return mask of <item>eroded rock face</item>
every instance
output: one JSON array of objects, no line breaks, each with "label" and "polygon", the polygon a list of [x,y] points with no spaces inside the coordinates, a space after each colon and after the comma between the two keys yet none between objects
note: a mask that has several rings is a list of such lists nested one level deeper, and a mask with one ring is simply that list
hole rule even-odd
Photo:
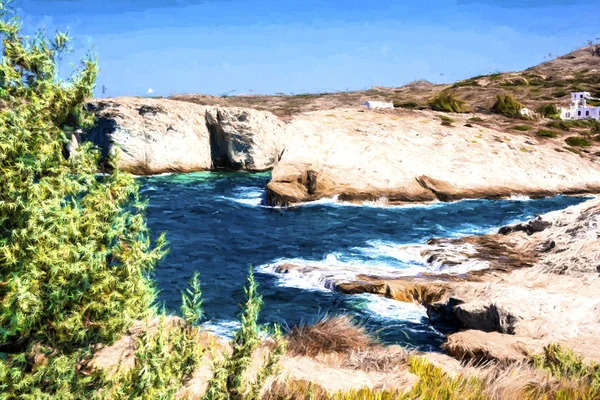
[{"label": "eroded rock face", "polygon": [[454,115],[456,126],[448,127],[440,125],[440,113],[422,110],[407,112],[361,112],[355,109],[339,109],[310,112],[296,116],[287,126],[289,141],[281,160],[273,170],[271,182],[267,185],[267,198],[270,205],[286,206],[319,199],[336,197],[340,201],[359,202],[384,200],[390,203],[441,201],[451,201],[469,198],[502,198],[517,195],[536,197],[564,194],[600,192],[600,164],[590,158],[567,152],[558,152],[554,149],[564,144],[479,126],[465,126],[468,116]]},{"label": "eroded rock face", "polygon": [[[236,170],[261,171],[272,168],[284,151],[285,131],[283,122],[270,113],[248,109],[207,106],[167,99],[132,98],[95,99],[88,104],[88,109],[96,114],[97,125],[82,136],[81,140],[94,142],[102,151],[104,156],[119,152],[119,168],[138,175],[149,175],[170,172],[190,172],[224,168]],[[78,144],[70,144],[68,148],[76,148]]]},{"label": "eroded rock face", "polygon": [[241,108],[223,108],[211,107],[206,110],[206,121],[211,137],[211,145],[212,163],[214,168],[222,167],[237,170],[262,171],[272,168],[280,158],[284,150],[285,142],[285,130],[283,122],[269,112],[259,111]]},{"label": "eroded rock face", "polygon": [[186,172],[206,170],[211,168],[210,135],[205,122],[204,107],[170,100],[158,99],[118,98],[117,99],[93,100],[87,107],[97,115],[97,125],[84,135],[81,139],[93,142],[102,150],[104,155],[119,153],[119,168],[138,175],[149,175],[170,172]]}]

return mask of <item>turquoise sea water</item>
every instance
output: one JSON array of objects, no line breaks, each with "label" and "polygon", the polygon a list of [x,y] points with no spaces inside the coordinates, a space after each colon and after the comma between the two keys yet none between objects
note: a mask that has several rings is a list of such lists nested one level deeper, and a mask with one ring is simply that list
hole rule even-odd
[{"label": "turquoise sea water", "polygon": [[385,271],[419,271],[423,266],[402,249],[402,245],[423,243],[431,237],[452,237],[490,232],[503,225],[531,218],[539,214],[577,204],[585,198],[559,197],[535,200],[506,200],[498,201],[476,200],[413,206],[389,207],[372,204],[361,206],[339,204],[333,201],[323,201],[290,209],[274,209],[263,205],[264,189],[270,174],[226,173],[193,173],[140,178],[142,193],[149,199],[148,220],[154,235],[166,230],[171,251],[158,267],[155,276],[161,293],[160,298],[170,310],[178,310],[180,303],[180,292],[194,271],[200,272],[207,320],[205,325],[219,334],[226,335],[234,328],[237,305],[243,298],[243,287],[250,264],[256,269],[256,276],[265,305],[261,318],[263,322],[276,322],[289,326],[301,321],[311,322],[327,314],[350,313],[380,336],[381,340],[432,350],[438,348],[448,327],[430,325],[422,308],[370,295],[347,296],[327,290],[318,276],[276,276],[270,272],[269,265],[280,262],[333,266],[337,273]]}]

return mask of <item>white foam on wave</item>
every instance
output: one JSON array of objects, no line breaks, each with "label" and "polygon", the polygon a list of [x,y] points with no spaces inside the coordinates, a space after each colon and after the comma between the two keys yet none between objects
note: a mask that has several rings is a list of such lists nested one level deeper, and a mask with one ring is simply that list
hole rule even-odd
[{"label": "white foam on wave", "polygon": [[[423,273],[434,274],[440,274],[444,273],[455,274],[464,274],[470,271],[488,268],[489,264],[485,261],[469,259],[468,256],[476,253],[475,247],[469,243],[455,244],[446,243],[438,245],[419,244],[415,245],[400,245],[395,243],[376,240],[367,242],[368,247],[356,248],[368,257],[372,259],[390,258],[398,261],[401,266],[399,272],[400,276],[416,276]],[[437,260],[428,261],[428,252],[444,250],[444,255],[443,259],[449,261],[449,264],[436,259]]]},{"label": "white foam on wave", "polygon": [[234,336],[235,331],[240,328],[240,324],[238,321],[228,320],[223,321],[209,321],[202,324],[202,327],[206,330],[212,333],[219,338],[227,340],[232,340]]},{"label": "white foam on wave", "polygon": [[531,199],[529,196],[525,195],[518,194],[514,194],[509,197],[509,199],[512,201],[530,201]]},{"label": "white foam on wave", "polygon": [[[336,284],[356,281],[359,275],[374,276],[383,279],[392,279],[411,276],[418,276],[422,274],[464,274],[470,271],[485,269],[490,266],[486,261],[469,259],[469,255],[475,254],[476,250],[472,245],[467,243],[458,245],[443,244],[438,246],[428,245],[401,245],[379,241],[370,241],[368,247],[357,248],[353,249],[363,253],[361,257],[336,253],[330,253],[322,260],[318,261],[302,259],[280,259],[268,264],[258,267],[258,271],[278,277],[279,286],[325,291],[334,289]],[[428,251],[444,251],[444,257],[440,257],[444,262],[438,259],[428,260]],[[290,267],[286,268],[287,263]]]},{"label": "white foam on wave", "polygon": [[144,193],[153,191],[157,191],[158,189],[157,187],[153,186],[148,186],[140,189],[139,193]]},{"label": "white foam on wave", "polygon": [[407,321],[417,323],[422,323],[424,318],[428,318],[425,308],[417,304],[402,302],[372,294],[361,294],[353,296],[349,301],[354,307],[365,310],[375,317],[382,320]]},{"label": "white foam on wave", "polygon": [[245,187],[241,186],[234,189],[235,197],[220,196],[220,198],[240,204],[254,207],[258,206],[262,206],[263,200],[263,190],[259,188],[255,187]]},{"label": "white foam on wave", "polygon": [[[361,260],[352,259],[345,261],[340,260],[342,257],[340,253],[330,253],[322,261],[313,261],[302,259],[279,259],[272,263],[260,266],[256,269],[260,272],[276,276],[280,286],[323,291],[332,290],[337,282],[345,282],[355,280],[357,275],[368,272],[377,276],[393,278],[399,272],[396,268],[382,264],[380,265],[372,264],[367,268]],[[293,264],[295,268],[285,269],[285,264]],[[281,269],[287,272],[277,272]]]},{"label": "white foam on wave", "polygon": [[390,204],[387,197],[383,196],[375,200],[369,200],[361,202],[351,202],[339,200],[339,195],[321,198],[313,201],[294,204],[292,207],[307,207],[323,205],[338,207],[356,207],[379,208],[406,209],[421,208],[430,209],[443,206],[449,203],[443,202],[436,200],[430,202],[420,203]]}]

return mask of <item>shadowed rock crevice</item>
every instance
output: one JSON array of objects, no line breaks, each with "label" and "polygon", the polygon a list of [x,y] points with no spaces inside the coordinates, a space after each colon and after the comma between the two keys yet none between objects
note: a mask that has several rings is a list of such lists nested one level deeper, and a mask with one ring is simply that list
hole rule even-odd
[{"label": "shadowed rock crevice", "polygon": [[206,115],[206,125],[210,135],[211,165],[211,169],[216,170],[220,169],[231,170],[237,169],[232,165],[228,155],[228,144],[226,140],[224,132],[218,121],[218,112],[217,115],[217,120],[214,120],[212,115],[207,112]]}]

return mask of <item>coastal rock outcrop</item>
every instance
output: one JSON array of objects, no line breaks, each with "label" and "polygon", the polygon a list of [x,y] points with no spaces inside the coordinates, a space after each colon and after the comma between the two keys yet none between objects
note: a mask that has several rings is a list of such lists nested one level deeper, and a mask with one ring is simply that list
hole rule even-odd
[{"label": "coastal rock outcrop", "polygon": [[176,100],[143,98],[94,99],[86,107],[96,115],[97,124],[80,137],[77,143],[70,143],[68,150],[77,148],[79,141],[91,141],[99,147],[105,156],[119,152],[118,168],[139,175],[149,175],[170,172],[190,172],[225,168],[235,170],[262,171],[272,168],[284,152],[285,136],[284,124],[271,113],[252,109],[206,106]]},{"label": "coastal rock outcrop", "polygon": [[263,171],[272,168],[283,154],[285,147],[285,127],[282,121],[269,112],[240,108],[225,108],[211,107],[206,110],[206,123],[210,133],[210,139],[213,168],[223,167],[236,170]]},{"label": "coastal rock outcrop", "polygon": [[119,153],[118,168],[139,175],[149,175],[170,172],[190,172],[210,169],[212,162],[211,157],[210,134],[205,121],[205,108],[194,104],[160,99],[116,98],[117,99],[95,100],[88,104],[88,109],[96,114],[97,124],[82,136],[82,140],[94,142],[102,151],[104,156]]},{"label": "coastal rock outcrop", "polygon": [[273,169],[272,180],[267,187],[267,200],[270,205],[286,206],[326,198],[336,198],[340,201],[363,202],[384,199],[390,203],[441,201],[452,201],[467,198],[499,198],[521,195],[540,197],[558,194],[600,192],[600,163],[596,160],[554,148],[560,145],[547,140],[480,126],[468,126],[467,115],[455,115],[457,126],[443,126],[440,122],[440,113],[422,110],[414,111],[362,112],[353,108],[303,113],[287,124],[288,144],[281,160]]},{"label": "coastal rock outcrop", "polygon": [[[600,361],[600,300],[597,295],[600,291],[600,198],[595,198],[563,210],[547,213],[509,232],[459,238],[429,240],[426,244],[415,246],[398,246],[397,252],[408,255],[417,252],[424,267],[431,272],[423,272],[416,276],[403,276],[402,270],[395,272],[373,269],[367,272],[357,267],[318,264],[296,265],[289,263],[271,266],[273,272],[299,275],[311,280],[321,282],[323,286],[349,294],[370,293],[401,301],[418,303],[426,307],[431,322],[452,322],[464,331],[449,336],[445,348],[457,357],[488,361],[510,362],[522,360],[551,343],[560,343],[581,353],[589,360]],[[540,220],[544,222],[533,235],[525,227],[539,225]]]}]

